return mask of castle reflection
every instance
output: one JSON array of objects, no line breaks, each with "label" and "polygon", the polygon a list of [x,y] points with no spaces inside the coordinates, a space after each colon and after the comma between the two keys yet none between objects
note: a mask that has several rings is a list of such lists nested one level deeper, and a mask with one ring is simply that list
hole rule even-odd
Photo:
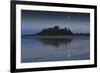
[{"label": "castle reflection", "polygon": [[37,39],[41,41],[40,42],[44,45],[49,45],[53,46],[58,47],[61,45],[65,45],[66,46],[70,44],[72,40],[72,38],[59,38],[61,39],[55,38],[51,38],[53,39],[47,38],[43,38],[39,39],[41,38]]}]

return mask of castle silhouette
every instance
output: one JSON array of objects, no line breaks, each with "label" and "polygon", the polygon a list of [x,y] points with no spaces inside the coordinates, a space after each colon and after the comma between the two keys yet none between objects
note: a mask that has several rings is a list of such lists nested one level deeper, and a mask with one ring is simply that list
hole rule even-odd
[{"label": "castle silhouette", "polygon": [[68,28],[67,27],[60,29],[59,26],[55,26],[52,28],[48,28],[44,29],[40,32],[35,34],[36,35],[47,35],[51,36],[60,35],[73,35],[72,31]]}]

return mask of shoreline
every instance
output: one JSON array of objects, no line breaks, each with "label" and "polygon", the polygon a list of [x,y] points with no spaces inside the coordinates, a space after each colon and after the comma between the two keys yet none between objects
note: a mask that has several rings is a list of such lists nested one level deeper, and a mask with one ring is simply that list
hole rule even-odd
[{"label": "shoreline", "polygon": [[26,35],[22,35],[22,37],[31,38],[42,38],[40,39],[44,38],[47,39],[45,38],[50,39],[48,38],[52,39],[56,39],[55,38],[57,39],[68,38],[78,37],[83,36],[83,37],[86,36],[90,36],[88,35],[73,35],[61,36],[38,36]]}]

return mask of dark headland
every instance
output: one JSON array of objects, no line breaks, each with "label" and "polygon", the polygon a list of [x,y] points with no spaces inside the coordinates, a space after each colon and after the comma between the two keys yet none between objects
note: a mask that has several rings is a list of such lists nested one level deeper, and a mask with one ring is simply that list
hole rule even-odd
[{"label": "dark headland", "polygon": [[59,26],[55,26],[52,28],[48,28],[44,29],[40,32],[35,34],[36,35],[40,35],[40,36],[44,35],[47,36],[45,35],[50,36],[54,36],[67,35],[73,35],[72,31],[68,28],[65,27],[65,28],[60,29]]},{"label": "dark headland", "polygon": [[45,38],[55,38],[53,37],[58,38],[62,38],[72,36],[89,36],[91,34],[87,33],[74,33],[68,28],[67,27],[63,28],[59,28],[59,26],[55,26],[52,28],[48,28],[44,29],[39,32],[35,34],[27,35],[21,35],[24,36],[32,37]]}]

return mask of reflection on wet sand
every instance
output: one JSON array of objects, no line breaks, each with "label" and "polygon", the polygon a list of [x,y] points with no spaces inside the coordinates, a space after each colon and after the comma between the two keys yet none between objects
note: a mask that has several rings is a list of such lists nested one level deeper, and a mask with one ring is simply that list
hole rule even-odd
[{"label": "reflection on wet sand", "polygon": [[51,38],[47,39],[43,38],[45,39],[37,39],[40,40],[41,43],[45,45],[49,45],[53,46],[58,47],[61,45],[66,45],[67,47],[68,43],[69,45],[72,40],[72,38],[66,38],[62,39],[64,38],[60,39],[55,38],[53,39],[49,39]]},{"label": "reflection on wet sand", "polygon": [[85,36],[76,36],[74,37],[54,38],[47,38],[41,37],[43,38],[37,37],[39,38],[33,37],[22,37],[22,42],[21,57],[21,61],[22,63],[31,62],[41,62],[56,61],[72,60],[85,60],[90,58],[90,57],[89,53],[90,54],[89,50],[90,52],[89,47],[90,49],[89,44],[89,37],[87,36],[83,37]]}]

